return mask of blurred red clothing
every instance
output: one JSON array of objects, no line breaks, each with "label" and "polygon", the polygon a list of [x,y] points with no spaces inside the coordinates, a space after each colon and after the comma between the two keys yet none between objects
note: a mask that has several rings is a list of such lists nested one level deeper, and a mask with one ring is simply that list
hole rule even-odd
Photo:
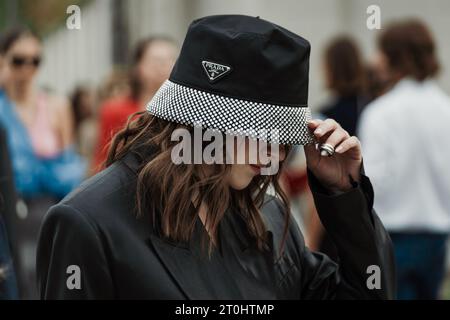
[{"label": "blurred red clothing", "polygon": [[298,196],[303,193],[309,189],[308,183],[307,174],[306,170],[302,170],[287,168],[284,169],[281,179],[284,184],[285,190],[289,197],[293,198]]},{"label": "blurred red clothing", "polygon": [[112,138],[117,132],[125,126],[130,115],[140,110],[138,102],[128,97],[124,97],[122,98],[117,98],[105,101],[100,108],[99,119],[99,129],[97,146],[95,152],[93,169],[94,173],[103,169],[102,163],[106,160],[108,148]]}]

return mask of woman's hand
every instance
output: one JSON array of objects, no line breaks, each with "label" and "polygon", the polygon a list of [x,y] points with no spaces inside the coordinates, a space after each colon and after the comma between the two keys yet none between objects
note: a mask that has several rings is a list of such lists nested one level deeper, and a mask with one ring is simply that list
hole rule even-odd
[{"label": "woman's hand", "polygon": [[307,165],[317,179],[328,189],[333,192],[344,192],[352,188],[351,182],[349,175],[356,181],[360,181],[360,169],[362,161],[361,146],[359,140],[354,136],[350,137],[348,133],[335,121],[331,119],[323,120],[311,120],[308,124],[309,129],[312,131],[317,141],[322,144],[325,143],[335,147],[335,153],[331,156],[321,156],[320,151],[315,144],[306,145],[304,148],[306,156]]}]

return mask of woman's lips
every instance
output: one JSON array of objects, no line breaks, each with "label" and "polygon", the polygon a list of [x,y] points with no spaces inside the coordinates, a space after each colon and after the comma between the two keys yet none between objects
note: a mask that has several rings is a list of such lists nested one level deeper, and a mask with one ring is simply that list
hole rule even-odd
[{"label": "woman's lips", "polygon": [[250,164],[250,166],[255,173],[260,174],[261,170],[261,167],[257,165],[253,164]]}]

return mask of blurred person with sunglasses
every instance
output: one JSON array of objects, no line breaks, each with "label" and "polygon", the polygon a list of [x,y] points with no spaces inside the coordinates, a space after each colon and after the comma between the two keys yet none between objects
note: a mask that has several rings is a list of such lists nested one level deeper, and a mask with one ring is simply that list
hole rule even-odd
[{"label": "blurred person with sunglasses", "polygon": [[6,128],[8,145],[11,158],[15,185],[19,199],[16,206],[15,228],[18,232],[15,236],[17,243],[19,262],[18,278],[22,297],[28,299],[37,297],[35,285],[35,252],[40,222],[48,208],[77,186],[84,177],[86,168],[84,161],[75,152],[73,146],[73,122],[71,110],[66,100],[52,95],[36,88],[34,81],[42,59],[42,48],[39,38],[26,28],[15,28],[4,34],[0,46],[0,53],[3,57],[3,80],[4,94],[0,101],[0,123]]}]

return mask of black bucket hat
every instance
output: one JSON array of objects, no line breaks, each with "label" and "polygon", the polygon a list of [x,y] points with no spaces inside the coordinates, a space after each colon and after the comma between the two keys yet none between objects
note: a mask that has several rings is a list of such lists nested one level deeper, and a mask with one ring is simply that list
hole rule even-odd
[{"label": "black bucket hat", "polygon": [[311,116],[307,103],[310,44],[307,40],[277,25],[259,18],[241,15],[217,15],[197,19],[190,25],[179,56],[169,78],[161,87],[146,107],[151,114],[166,120],[192,126],[201,126],[207,129],[218,130],[226,134],[243,135],[273,143],[288,144],[307,144],[314,141],[306,125]]}]

